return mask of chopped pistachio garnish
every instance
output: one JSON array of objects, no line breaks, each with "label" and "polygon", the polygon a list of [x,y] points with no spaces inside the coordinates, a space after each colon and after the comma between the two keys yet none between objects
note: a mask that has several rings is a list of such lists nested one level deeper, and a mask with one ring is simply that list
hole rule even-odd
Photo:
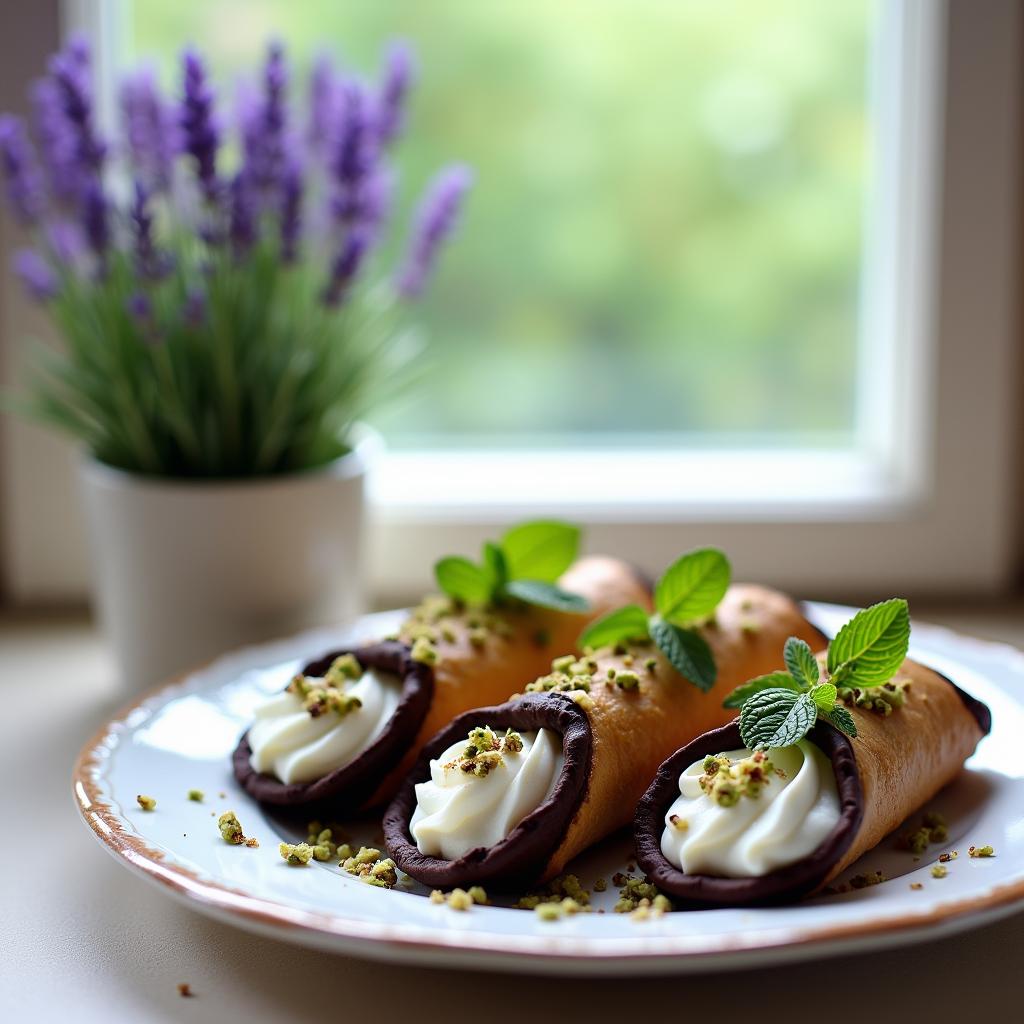
[{"label": "chopped pistachio garnish", "polygon": [[397,867],[391,858],[381,858],[381,851],[375,848],[362,847],[354,856],[350,855],[341,863],[342,869],[348,873],[358,877],[367,884],[390,889],[397,883]]},{"label": "chopped pistachio garnish", "polygon": [[445,904],[445,895],[441,890],[435,889],[430,894],[429,899],[432,904]]},{"label": "chopped pistachio garnish", "polygon": [[594,701],[588,693],[580,690],[569,691],[568,696],[576,703],[587,711],[591,710],[596,706]]},{"label": "chopped pistachio garnish", "polygon": [[644,667],[647,672],[654,673],[657,667],[657,659],[653,657],[650,657],[644,660]]},{"label": "chopped pistachio garnish", "polygon": [[970,858],[991,858],[995,856],[994,849],[992,845],[983,845],[985,846],[979,847],[970,846],[968,852]]},{"label": "chopped pistachio garnish", "polygon": [[245,836],[241,825],[234,811],[226,811],[219,816],[218,821],[218,828],[223,839],[227,842],[235,845],[239,845],[245,842]]},{"label": "chopped pistachio garnish", "polygon": [[468,892],[460,888],[457,888],[447,895],[446,903],[450,909],[458,911],[467,911],[472,907],[473,901]]},{"label": "chopped pistachio garnish", "polygon": [[669,823],[676,831],[687,831],[689,828],[689,821],[680,817],[679,815],[673,814],[669,816]]},{"label": "chopped pistachio garnish", "polygon": [[764,751],[757,750],[747,757],[734,762],[724,755],[706,757],[703,763],[703,773],[698,782],[703,793],[716,803],[723,807],[735,806],[743,796],[756,800],[774,772],[774,766]]},{"label": "chopped pistachio garnish", "polygon": [[948,874],[948,870],[943,864],[936,864],[931,869],[931,873],[932,877],[938,879],[945,878]]},{"label": "chopped pistachio garnish", "polygon": [[439,657],[438,652],[428,639],[421,636],[415,640],[411,648],[410,657],[415,661],[429,665],[433,665],[437,663]]},{"label": "chopped pistachio garnish", "polygon": [[293,677],[286,690],[300,698],[304,708],[314,719],[329,711],[343,717],[362,706],[359,698],[345,693],[343,687],[347,682],[360,677],[362,669],[352,655],[342,655],[334,661],[323,678],[310,677],[299,674]]},{"label": "chopped pistachio garnish", "polygon": [[606,891],[607,887],[607,881],[603,878],[598,878],[594,883],[593,887],[595,892],[602,892]]},{"label": "chopped pistachio garnish", "polygon": [[562,909],[559,903],[540,903],[534,906],[534,911],[540,920],[545,921],[552,921],[557,920],[562,917]]},{"label": "chopped pistachio garnish", "polygon": [[154,797],[142,794],[138,794],[136,798],[137,802],[142,809],[147,812],[155,810],[157,803],[156,799]]},{"label": "chopped pistachio garnish", "polygon": [[526,894],[514,905],[519,909],[534,909],[541,905],[560,904],[569,899],[574,905],[574,913],[589,907],[590,894],[581,884],[577,876],[573,874],[566,874],[557,877],[546,884],[541,890]]},{"label": "chopped pistachio garnish", "polygon": [[923,889],[923,883],[919,882],[914,882],[910,883],[910,890],[919,890]]},{"label": "chopped pistachio garnish", "polygon": [[939,855],[938,859],[940,863],[947,863],[957,858],[958,856],[958,851],[953,851],[945,852]]},{"label": "chopped pistachio garnish", "polygon": [[543,902],[538,904],[533,908],[539,919],[543,921],[554,921],[566,916],[570,916],[583,912],[588,912],[590,908],[569,897],[551,902]]},{"label": "chopped pistachio garnish", "polygon": [[552,691],[561,692],[579,691],[589,692],[593,681],[591,675],[571,675],[565,672],[554,672],[539,678],[525,687],[526,692],[548,692]]},{"label": "chopped pistachio garnish", "polygon": [[673,909],[670,900],[660,893],[652,899],[644,897],[639,900],[633,909],[629,911],[631,919],[638,920],[645,920],[660,917]]},{"label": "chopped pistachio garnish", "polygon": [[363,667],[353,653],[346,653],[334,659],[324,676],[325,681],[332,685],[341,686],[345,682],[359,679],[363,673]]},{"label": "chopped pistachio garnish", "polygon": [[642,907],[648,911],[656,905],[659,914],[672,909],[672,903],[657,888],[654,884],[646,880],[617,873],[612,882],[620,886],[619,899],[613,908],[616,913],[630,913]]},{"label": "chopped pistachio garnish", "polygon": [[281,856],[289,865],[296,866],[304,866],[308,865],[313,855],[313,848],[306,843],[292,844],[283,842],[279,844],[279,852]]},{"label": "chopped pistachio garnish", "polygon": [[887,716],[904,705],[911,688],[910,680],[894,680],[879,686],[865,688],[851,687],[839,687],[837,698],[849,707],[857,707]]},{"label": "chopped pistachio garnish", "polygon": [[880,884],[888,880],[882,871],[877,870],[870,873],[856,875],[850,879],[850,886],[854,889],[861,889]]},{"label": "chopped pistachio garnish", "polygon": [[204,793],[202,790],[193,788],[188,791],[187,796],[190,801],[201,802],[204,800]]},{"label": "chopped pistachio garnish", "polygon": [[759,633],[761,629],[761,624],[755,619],[743,619],[740,624],[741,632],[746,635],[755,635]]},{"label": "chopped pistachio garnish", "polygon": [[923,815],[922,824],[918,829],[906,834],[900,838],[897,845],[919,856],[924,852],[928,845],[945,843],[948,839],[948,826],[944,816],[935,812],[929,812]]},{"label": "chopped pistachio garnish", "polygon": [[577,661],[575,655],[570,654],[558,657],[552,660],[551,665],[552,671],[558,673],[567,673],[572,665]]},{"label": "chopped pistachio garnish", "polygon": [[640,679],[636,672],[629,670],[621,670],[616,673],[614,681],[618,687],[624,690],[634,690],[639,687]]},{"label": "chopped pistachio garnish", "polygon": [[524,746],[522,736],[508,728],[503,736],[496,734],[489,726],[473,728],[468,735],[468,744],[457,760],[445,767],[457,767],[463,772],[481,778],[485,777],[495,768],[504,763],[503,755],[520,753]]}]

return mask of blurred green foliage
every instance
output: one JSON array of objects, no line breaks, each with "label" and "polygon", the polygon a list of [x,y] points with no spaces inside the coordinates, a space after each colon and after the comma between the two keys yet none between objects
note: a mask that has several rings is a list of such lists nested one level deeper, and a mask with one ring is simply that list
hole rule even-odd
[{"label": "blurred green foliage", "polygon": [[132,5],[134,54],[154,57],[170,82],[179,47],[193,41],[212,58],[229,101],[232,75],[253,65],[270,35],[286,41],[296,70],[304,72],[318,51],[329,48],[352,70],[375,74],[382,46],[394,35],[412,40],[422,65],[407,138],[399,151],[405,212],[432,171],[452,157],[467,161],[478,173],[461,232],[449,249],[422,311],[431,360],[422,388],[378,423],[397,446],[682,443],[690,441],[843,444],[852,437],[860,273],[869,171],[867,72],[875,13],[869,0],[220,0],[143,0]]}]

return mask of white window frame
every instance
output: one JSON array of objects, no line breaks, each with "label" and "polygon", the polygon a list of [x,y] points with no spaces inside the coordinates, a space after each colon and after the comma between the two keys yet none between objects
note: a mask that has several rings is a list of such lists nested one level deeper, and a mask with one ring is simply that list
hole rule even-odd
[{"label": "white window frame", "polygon": [[[447,552],[471,550],[499,526],[527,515],[560,515],[587,525],[589,548],[616,551],[653,573],[676,552],[699,543],[716,543],[728,550],[740,575],[788,586],[807,596],[991,592],[1007,587],[1016,566],[1015,465],[1019,427],[1015,406],[1024,395],[1017,359],[1018,197],[1021,181],[1019,83],[1024,17],[1013,0],[990,0],[983,18],[969,0],[879,0],[882,45],[873,69],[872,90],[897,102],[876,103],[877,194],[867,232],[856,448],[846,452],[755,450],[474,452],[389,453],[382,457],[372,486],[371,591],[379,601],[403,600],[429,584],[431,562]],[[7,426],[0,465],[4,565],[9,592],[24,600],[79,595],[85,591],[84,541],[76,515],[66,447],[27,425]],[[125,21],[122,0],[97,5],[80,0],[66,5],[67,22],[94,36],[102,70],[116,67]],[[20,337],[32,314],[6,281],[0,296],[0,356],[8,338],[7,379],[17,361],[10,339]]]}]

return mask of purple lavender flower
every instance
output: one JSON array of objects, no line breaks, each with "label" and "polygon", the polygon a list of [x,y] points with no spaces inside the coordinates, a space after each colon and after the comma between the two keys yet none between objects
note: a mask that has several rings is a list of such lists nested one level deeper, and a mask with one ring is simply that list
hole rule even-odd
[{"label": "purple lavender flower", "polygon": [[152,316],[152,304],[149,296],[142,292],[136,291],[125,301],[125,309],[133,319],[141,323],[147,324],[151,322]]},{"label": "purple lavender flower", "polygon": [[141,277],[151,280],[157,280],[163,277],[170,271],[172,264],[169,254],[158,250],[153,239],[153,219],[149,209],[150,196],[144,185],[137,181],[135,185],[135,195],[130,214],[132,224],[135,249],[135,263],[137,271]]},{"label": "purple lavender flower", "polygon": [[81,191],[83,171],[77,160],[75,134],[64,113],[58,87],[49,77],[34,82],[31,91],[32,113],[32,129],[41,157],[50,195],[55,202],[65,207],[69,207],[75,204]]},{"label": "purple lavender flower", "polygon": [[63,266],[73,266],[83,250],[83,242],[80,230],[76,224],[68,221],[58,220],[47,225],[45,235],[50,255],[55,262]]},{"label": "purple lavender flower", "polygon": [[43,196],[33,153],[22,122],[17,118],[5,115],[0,118],[0,165],[3,169],[7,190],[8,202],[21,225],[30,226],[38,220],[43,208]]},{"label": "purple lavender flower", "polygon": [[371,100],[364,86],[355,80],[344,84],[341,120],[332,168],[335,176],[336,189],[332,207],[335,216],[341,223],[352,224],[359,220],[362,209],[361,201],[364,182],[373,169],[379,152],[376,141]]},{"label": "purple lavender flower", "polygon": [[54,297],[58,289],[57,279],[50,266],[34,249],[22,249],[14,254],[14,270],[29,294],[37,301],[44,302]]},{"label": "purple lavender flower", "polygon": [[155,191],[166,191],[171,185],[173,160],[177,147],[177,128],[171,111],[161,96],[151,69],[144,69],[124,79],[120,91],[120,103],[129,156],[136,176]]},{"label": "purple lavender flower", "polygon": [[270,190],[279,183],[284,166],[285,148],[287,72],[283,48],[278,41],[270,45],[263,75],[263,91],[260,101],[244,127],[244,137],[246,161],[246,173],[257,190]]},{"label": "purple lavender flower", "polygon": [[471,172],[466,166],[456,165],[441,171],[428,187],[419,207],[412,239],[396,286],[401,297],[408,300],[415,299],[422,293],[442,243],[455,227],[462,202],[472,180]]},{"label": "purple lavender flower", "polygon": [[86,184],[82,200],[81,214],[83,231],[88,245],[98,262],[101,273],[105,267],[107,251],[110,240],[109,207],[101,186],[97,181],[91,180]]},{"label": "purple lavender flower", "polygon": [[324,304],[330,307],[338,307],[347,296],[362,266],[369,251],[372,239],[369,231],[361,226],[356,226],[348,232],[344,242],[338,252],[332,265],[330,278],[322,296]]},{"label": "purple lavender flower", "polygon": [[214,121],[214,99],[202,59],[196,51],[188,50],[183,54],[184,94],[180,112],[180,121],[183,137],[183,150],[191,156],[195,162],[197,176],[206,199],[211,202],[216,201],[219,190],[216,168],[216,159],[219,142],[219,134]]},{"label": "purple lavender flower", "polygon": [[192,328],[200,327],[205,323],[207,308],[207,297],[205,291],[197,287],[192,287],[186,294],[183,311],[185,323]]},{"label": "purple lavender flower", "polygon": [[321,154],[329,149],[332,138],[332,127],[337,115],[338,87],[332,60],[328,54],[321,54],[316,60],[310,77],[309,96],[309,118],[307,128],[307,140],[310,148],[314,153]]},{"label": "purple lavender flower", "polygon": [[404,126],[406,102],[409,90],[415,78],[415,64],[411,48],[404,41],[397,41],[390,46],[387,54],[385,72],[377,103],[377,133],[380,143],[386,146],[396,138]]},{"label": "purple lavender flower", "polygon": [[249,250],[256,241],[257,233],[257,213],[250,181],[243,171],[239,171],[233,179],[230,188],[230,221],[229,232],[233,250],[236,256],[240,257]]},{"label": "purple lavender flower", "polygon": [[299,239],[302,228],[302,206],[304,185],[302,167],[296,159],[288,162],[282,184],[280,226],[282,262],[293,263],[297,258]]},{"label": "purple lavender flower", "polygon": [[77,39],[64,51],[51,58],[49,68],[51,77],[55,84],[64,115],[74,134],[76,155],[80,163],[94,173],[100,173],[106,152],[106,147],[95,130],[90,75],[91,68],[87,44]]}]

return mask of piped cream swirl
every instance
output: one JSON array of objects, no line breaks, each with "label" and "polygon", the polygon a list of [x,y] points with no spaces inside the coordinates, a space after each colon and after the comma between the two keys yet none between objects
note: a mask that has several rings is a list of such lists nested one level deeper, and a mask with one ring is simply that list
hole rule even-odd
[{"label": "piped cream swirl", "polygon": [[475,848],[492,846],[506,837],[525,816],[540,806],[552,794],[564,762],[560,735],[544,728],[521,733],[522,749],[514,752],[503,751],[497,764],[483,776],[462,769],[460,757],[466,750],[466,740],[453,744],[430,763],[430,780],[415,785],[416,805],[410,824],[411,833],[421,853],[450,860],[457,859]]},{"label": "piped cream swirl", "polygon": [[[666,814],[660,849],[668,861],[685,873],[741,878],[761,876],[807,857],[836,826],[841,816],[835,775],[829,759],[811,742],[804,740],[791,747],[769,750],[768,758],[775,769],[754,796],[743,795],[728,805],[716,801],[701,785],[705,762],[699,761],[689,766],[679,778],[680,794]],[[723,756],[736,763],[752,756],[750,750],[727,751]]]},{"label": "piped cream swirl", "polygon": [[285,691],[269,699],[256,709],[254,721],[248,733],[248,741],[252,751],[250,763],[254,770],[273,775],[286,784],[310,782],[351,763],[377,739],[394,713],[401,698],[402,682],[398,676],[368,668],[360,677],[345,686],[345,696],[357,698],[361,704],[343,715],[328,710],[314,717],[304,706],[303,698],[294,692]]}]

